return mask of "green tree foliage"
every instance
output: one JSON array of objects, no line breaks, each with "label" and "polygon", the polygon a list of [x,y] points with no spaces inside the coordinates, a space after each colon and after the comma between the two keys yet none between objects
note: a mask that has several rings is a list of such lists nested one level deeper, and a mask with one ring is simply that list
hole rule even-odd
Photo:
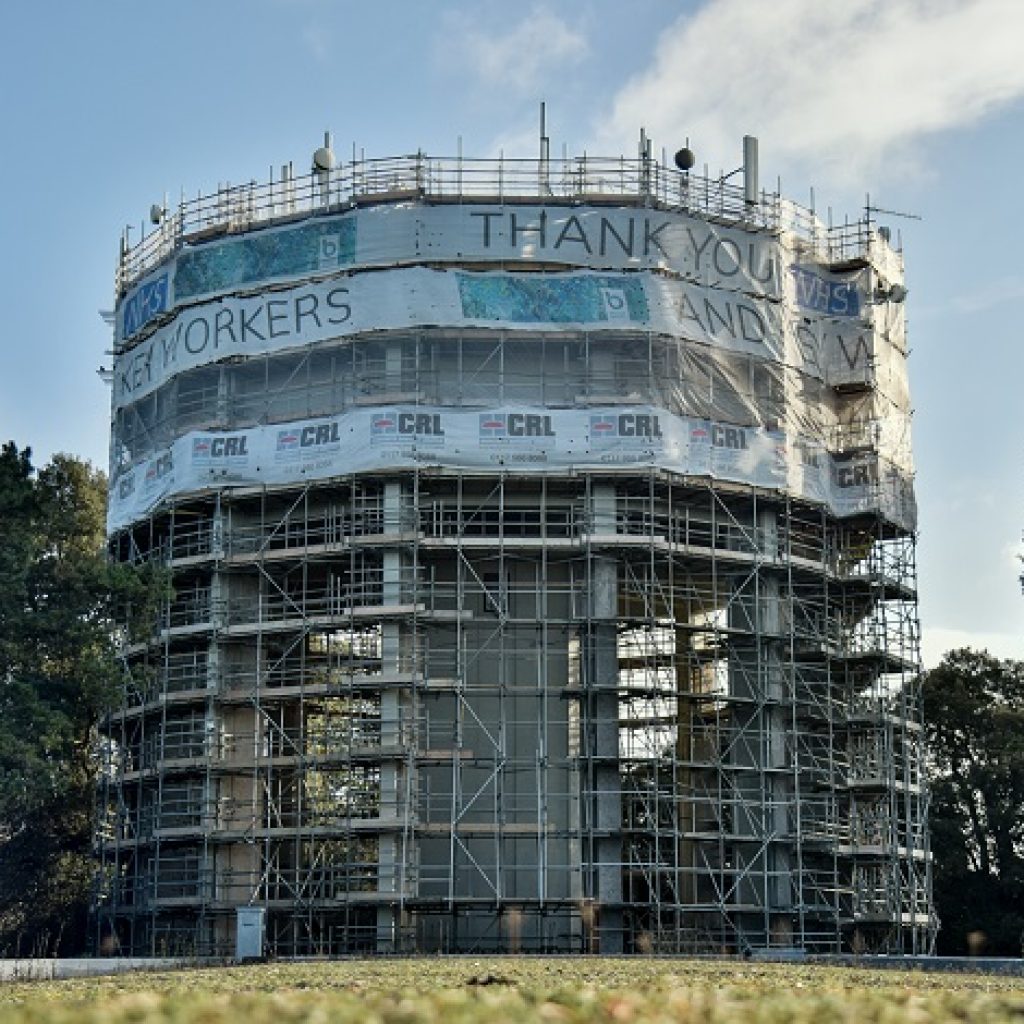
[{"label": "green tree foliage", "polygon": [[1024,925],[1024,662],[1000,661],[986,653],[963,649],[948,652],[939,666],[925,674],[923,684],[925,718],[930,748],[932,797],[930,817],[934,866],[935,903],[942,923],[938,952],[959,955],[982,947],[988,954],[1019,956]]},{"label": "green tree foliage", "polygon": [[79,952],[85,947],[88,899],[95,871],[91,853],[95,778],[97,769],[96,724],[119,682],[113,613],[119,602],[144,603],[150,583],[134,573],[106,563],[104,537],[106,483],[103,475],[88,464],[60,454],[35,474],[29,452],[9,443],[0,448],[0,955],[37,955]]}]

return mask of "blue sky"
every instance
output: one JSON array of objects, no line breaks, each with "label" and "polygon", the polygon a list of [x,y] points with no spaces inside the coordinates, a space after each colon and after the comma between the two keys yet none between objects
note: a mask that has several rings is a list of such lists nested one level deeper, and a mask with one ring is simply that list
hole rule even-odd
[{"label": "blue sky", "polygon": [[1016,564],[1024,522],[1021,384],[1024,368],[1021,172],[1024,159],[1024,5],[1014,0],[773,0],[628,0],[550,0],[546,3],[307,0],[179,0],[174,5],[42,0],[6,7],[0,45],[0,261],[4,359],[0,382],[0,437],[33,447],[37,463],[62,450],[105,464],[109,396],[96,372],[111,341],[97,310],[111,307],[117,239],[125,224],[139,225],[154,201],[256,178],[292,159],[301,170],[329,128],[339,152],[454,154],[460,136],[466,155],[534,154],[538,101],[546,100],[553,153],[633,153],[641,124],[670,153],[688,136],[699,163],[729,170],[738,165],[743,134],[760,136],[762,176],[799,201],[815,188],[817,207],[857,215],[869,190],[874,205],[919,214],[921,221],[889,219],[905,246],[921,532],[919,575],[926,664],[952,645],[973,644],[1007,657],[1024,657],[1024,627]]}]

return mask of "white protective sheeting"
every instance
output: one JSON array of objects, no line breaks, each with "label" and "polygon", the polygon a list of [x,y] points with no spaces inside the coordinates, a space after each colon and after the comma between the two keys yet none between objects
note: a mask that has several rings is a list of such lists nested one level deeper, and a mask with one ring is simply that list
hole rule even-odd
[{"label": "white protective sheeting", "polygon": [[152,393],[178,373],[225,359],[260,355],[370,332],[432,327],[491,327],[509,331],[587,330],[591,332],[641,330],[682,338],[788,365],[831,383],[864,378],[876,356],[870,321],[823,317],[781,303],[647,272],[614,275],[589,272],[530,275],[498,272],[480,273],[410,268],[337,277],[255,295],[232,296],[188,307],[126,351],[115,356],[113,406],[116,411]]},{"label": "white protective sheeting", "polygon": [[856,273],[832,274],[804,257],[802,248],[770,233],[711,223],[697,216],[641,207],[452,204],[435,206],[408,203],[373,207],[191,243],[133,287],[119,306],[116,340],[122,344],[178,306],[207,298],[349,270],[421,264],[537,264],[613,270],[660,270],[695,284],[784,301],[795,308],[836,317],[854,317],[862,314],[867,298],[862,277]]},{"label": "white protective sheeting", "polygon": [[[119,529],[172,495],[225,484],[285,484],[355,472],[421,465],[537,472],[634,464],[766,487],[827,504],[840,516],[874,508],[911,527],[914,519],[903,307],[884,298],[903,273],[900,260],[885,248],[884,269],[856,261],[837,271],[816,263],[794,236],[713,223],[689,214],[637,207],[401,203],[377,206],[189,243],[134,287],[119,306],[113,395],[114,431],[110,526]],[[298,362],[304,354],[391,338],[395,345],[433,329],[442,348],[431,352],[438,390],[420,406],[388,408],[371,393],[357,396],[344,378],[328,380],[332,418],[307,422]],[[515,387],[529,408],[519,409],[484,375],[447,361],[444,339],[464,337],[473,345],[525,343],[544,338],[586,339],[587,367],[580,373],[581,394],[557,394],[550,368],[511,351],[504,372],[520,374]],[[251,383],[262,380],[268,396],[262,413],[252,404]],[[231,398],[244,383],[248,413],[234,414]],[[229,434],[196,431],[217,422],[234,426]],[[251,366],[256,372],[247,383],[236,377]]]},{"label": "white protective sheeting", "polygon": [[914,514],[908,477],[895,471],[882,471],[874,454],[832,460],[820,446],[766,430],[674,416],[652,407],[611,407],[556,411],[539,407],[505,407],[482,411],[456,411],[442,407],[400,406],[357,410],[336,417],[259,427],[228,433],[190,432],[152,459],[122,474],[112,489],[108,525],[114,531],[143,516],[161,500],[175,494],[225,486],[285,484],[378,470],[432,466],[477,470],[537,473],[641,466],[789,491],[829,504],[838,514],[849,515],[883,501],[885,509],[898,522]]}]

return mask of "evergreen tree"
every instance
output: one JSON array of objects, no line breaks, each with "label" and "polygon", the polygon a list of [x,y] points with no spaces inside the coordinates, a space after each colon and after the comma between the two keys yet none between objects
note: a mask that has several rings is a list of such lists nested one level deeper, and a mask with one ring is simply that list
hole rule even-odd
[{"label": "evergreen tree", "polygon": [[104,533],[106,483],[103,474],[79,460],[59,454],[36,475],[29,452],[9,443],[0,448],[0,955],[51,955],[81,952],[85,948],[87,911],[95,870],[92,845],[95,776],[97,771],[96,724],[118,687],[119,674],[115,652],[114,610],[117,602],[146,595],[148,583],[136,574],[106,563]]},{"label": "evergreen tree", "polygon": [[932,801],[930,814],[936,907],[942,924],[938,946],[939,953],[960,954],[981,949],[992,955],[1020,956],[1024,921],[1024,663],[999,660],[986,653],[964,649],[948,652],[939,666],[925,674],[923,687],[925,719],[930,748]]}]

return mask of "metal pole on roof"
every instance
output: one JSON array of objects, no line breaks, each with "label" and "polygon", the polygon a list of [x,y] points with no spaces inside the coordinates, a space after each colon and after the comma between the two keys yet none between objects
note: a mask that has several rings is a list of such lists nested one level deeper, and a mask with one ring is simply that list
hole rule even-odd
[{"label": "metal pole on roof", "polygon": [[759,172],[758,141],[756,137],[748,135],[743,137],[744,202],[747,206],[757,205],[759,188]]}]

